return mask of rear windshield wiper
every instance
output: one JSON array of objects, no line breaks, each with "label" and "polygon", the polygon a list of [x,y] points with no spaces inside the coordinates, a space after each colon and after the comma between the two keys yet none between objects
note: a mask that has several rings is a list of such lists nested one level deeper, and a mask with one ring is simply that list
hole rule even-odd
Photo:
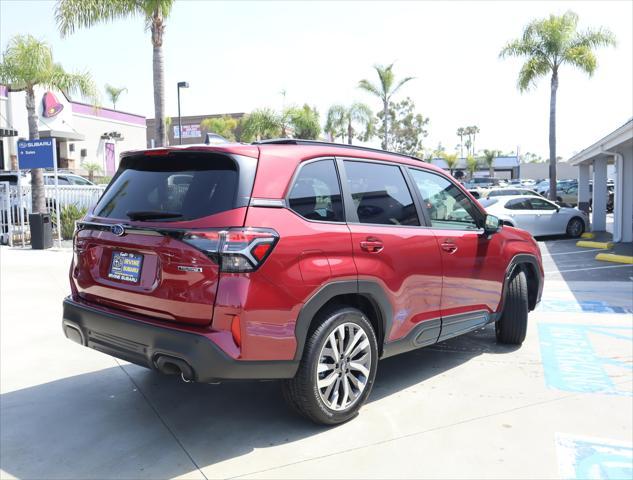
[{"label": "rear windshield wiper", "polygon": [[164,219],[179,218],[183,216],[181,213],[160,211],[129,211],[125,214],[132,220],[137,220],[141,221],[146,220],[160,219]]}]

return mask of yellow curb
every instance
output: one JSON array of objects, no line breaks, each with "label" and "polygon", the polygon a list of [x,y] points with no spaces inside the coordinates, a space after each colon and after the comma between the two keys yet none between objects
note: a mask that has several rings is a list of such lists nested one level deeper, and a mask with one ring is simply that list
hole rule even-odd
[{"label": "yellow curb", "polygon": [[612,262],[628,264],[633,264],[633,256],[620,255],[608,253],[600,253],[595,257],[597,261],[598,260]]},{"label": "yellow curb", "polygon": [[613,242],[608,242],[586,241],[581,241],[583,240],[576,242],[576,246],[581,247],[589,248],[608,249],[612,248],[613,244]]},{"label": "yellow curb", "polygon": [[593,239],[595,236],[595,234],[590,232],[586,232],[581,235],[581,238],[589,239]]}]

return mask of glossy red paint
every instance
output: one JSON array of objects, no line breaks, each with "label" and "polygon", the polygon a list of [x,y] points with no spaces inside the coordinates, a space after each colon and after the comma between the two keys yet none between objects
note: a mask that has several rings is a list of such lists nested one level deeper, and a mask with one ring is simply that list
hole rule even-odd
[{"label": "glossy red paint", "polygon": [[[301,217],[288,208],[251,207],[233,209],[219,214],[190,221],[166,222],[123,222],[130,227],[184,229],[243,227],[274,228],[280,239],[257,271],[246,273],[220,273],[217,261],[172,236],[132,233],[121,238],[107,231],[81,230],[76,237],[76,251],[71,272],[71,288],[75,300],[143,322],[198,334],[212,340],[231,358],[241,360],[293,360],[297,349],[296,323],[303,306],[326,285],[341,281],[369,280],[379,284],[388,299],[392,320],[390,330],[385,333],[385,341],[393,341],[404,337],[421,322],[453,314],[481,310],[498,312],[507,268],[514,255],[527,253],[538,257],[541,276],[540,250],[528,233],[507,227],[488,238],[481,233],[406,226],[367,225],[313,221]],[[301,161],[322,157],[358,158],[391,162],[442,172],[439,168],[397,155],[326,145],[230,145],[212,146],[172,147],[153,152],[190,151],[211,151],[259,158],[251,198],[284,199],[293,177]],[[108,271],[114,250],[143,253],[145,260],[139,284],[122,283],[108,278]],[[116,220],[88,216],[85,220],[115,225]],[[200,266],[203,272],[181,271],[178,266]]]}]

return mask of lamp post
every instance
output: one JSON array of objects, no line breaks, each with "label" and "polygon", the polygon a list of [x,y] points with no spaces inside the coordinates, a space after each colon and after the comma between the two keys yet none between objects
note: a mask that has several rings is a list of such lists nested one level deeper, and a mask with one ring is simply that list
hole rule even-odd
[{"label": "lamp post", "polygon": [[182,130],[181,118],[180,95],[180,89],[183,88],[189,88],[189,86],[188,82],[181,81],[183,82],[177,82],[177,87],[178,109],[178,114],[179,140],[179,144],[182,145]]}]

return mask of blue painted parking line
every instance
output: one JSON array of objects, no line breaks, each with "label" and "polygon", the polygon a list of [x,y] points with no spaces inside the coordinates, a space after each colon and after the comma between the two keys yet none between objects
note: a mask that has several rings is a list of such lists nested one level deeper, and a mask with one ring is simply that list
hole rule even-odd
[{"label": "blue painted parking line", "polygon": [[562,479],[628,479],[633,478],[633,448],[630,444],[598,439],[577,437],[563,434],[556,434],[556,446],[559,468],[559,474]]},{"label": "blue painted parking line", "polygon": [[552,312],[563,312],[578,313],[582,312],[599,313],[611,313],[629,314],[633,313],[633,309],[631,308],[613,305],[603,301],[583,301],[579,302],[575,300],[549,299],[545,299],[540,302],[537,310]]},{"label": "blue painted parking line", "polygon": [[629,386],[614,382],[612,378],[629,378],[633,370],[633,365],[628,362],[595,354],[594,341],[626,342],[622,351],[630,351],[633,340],[633,329],[630,325],[618,326],[563,324],[540,323],[538,327],[541,353],[546,385],[550,388],[571,392],[594,393],[613,395],[632,396]]}]

